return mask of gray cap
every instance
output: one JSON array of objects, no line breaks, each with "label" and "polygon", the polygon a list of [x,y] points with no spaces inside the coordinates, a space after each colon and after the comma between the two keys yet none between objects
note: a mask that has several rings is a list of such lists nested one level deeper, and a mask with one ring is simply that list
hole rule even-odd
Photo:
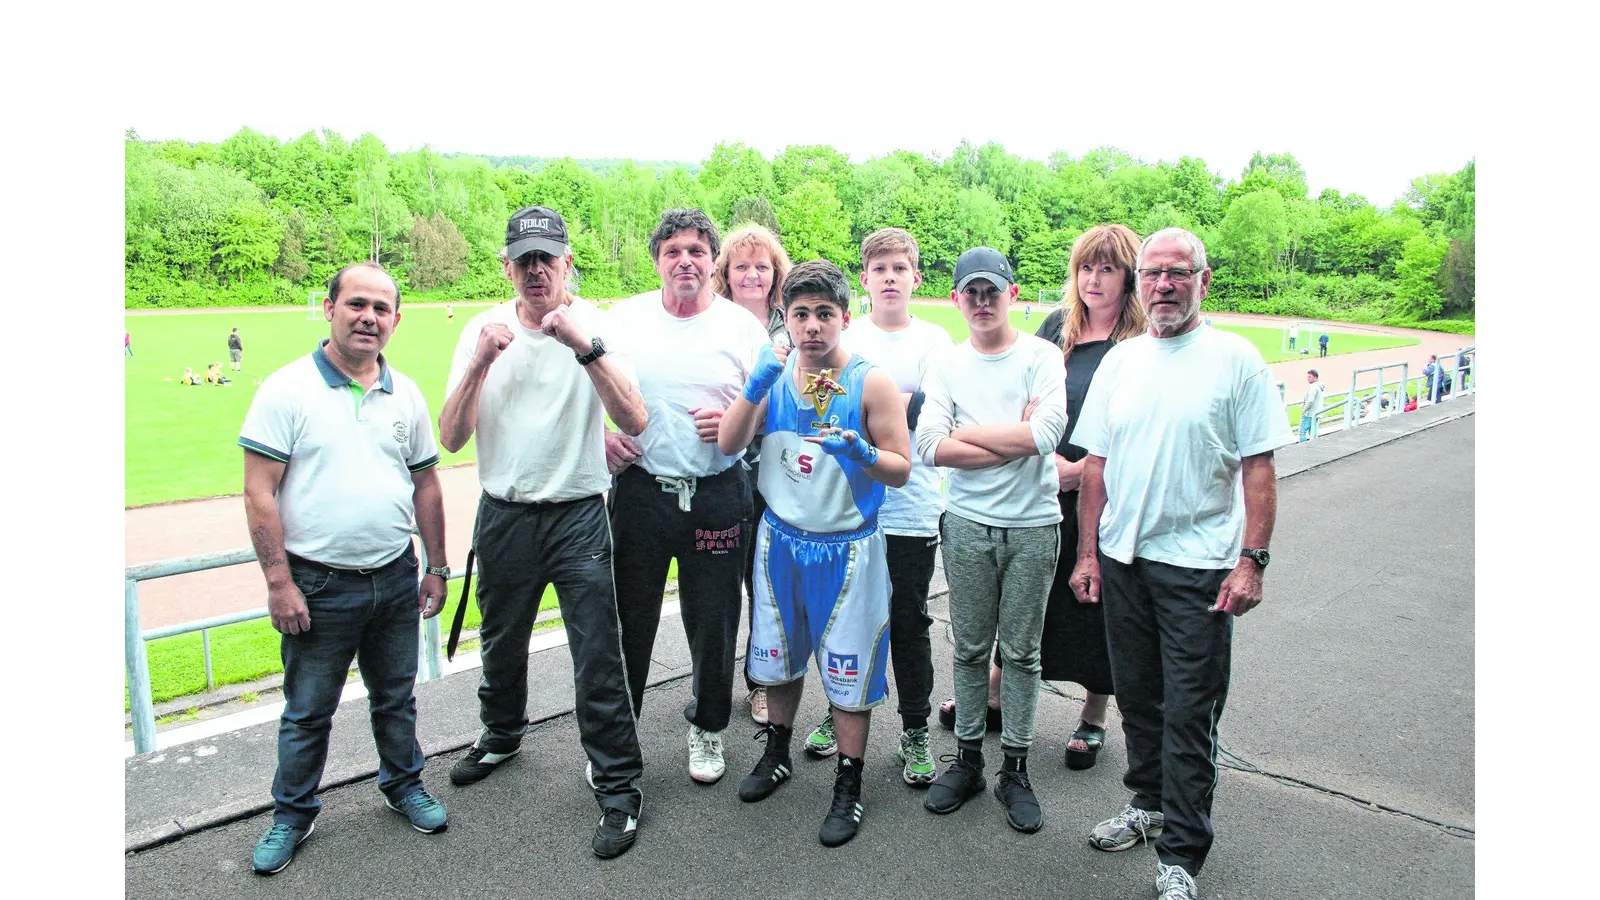
[{"label": "gray cap", "polygon": [[518,210],[508,221],[506,237],[506,257],[513,260],[532,251],[538,250],[554,256],[562,256],[568,252],[568,237],[565,223],[560,215],[547,207],[533,206]]},{"label": "gray cap", "polygon": [[955,291],[959,293],[974,279],[983,279],[989,281],[1003,292],[1014,283],[1014,277],[1010,266],[1004,255],[991,248],[980,246],[968,250],[961,254],[956,263],[954,271]]}]

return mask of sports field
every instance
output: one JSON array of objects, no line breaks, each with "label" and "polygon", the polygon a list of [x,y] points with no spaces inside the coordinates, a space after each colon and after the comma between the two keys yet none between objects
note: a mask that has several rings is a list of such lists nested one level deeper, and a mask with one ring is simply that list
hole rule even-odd
[{"label": "sports field", "polygon": [[[309,319],[304,308],[291,310],[132,315],[124,317],[135,356],[126,359],[125,503],[128,507],[240,493],[243,459],[235,441],[259,380],[312,348],[329,333],[326,321]],[[434,415],[442,408],[450,357],[463,327],[484,305],[456,305],[454,320],[447,320],[443,306],[402,305],[402,317],[385,354],[392,364],[419,384]],[[1331,349],[1343,353],[1417,344],[1417,339],[1382,335],[1339,334]],[[1279,329],[1221,325],[1252,340],[1269,363],[1297,357],[1282,353]],[[917,304],[912,312],[947,329],[958,342],[967,338],[967,326],[954,306]],[[222,362],[224,374],[236,380],[225,386],[181,386],[178,381],[187,365],[201,374],[210,362]],[[237,326],[244,348],[243,372],[233,373],[227,362],[227,335]],[[1032,333],[1049,311],[1037,305],[1025,323],[1023,308],[1012,309],[1013,324]],[[475,443],[469,442],[459,454],[442,453],[444,465],[475,461]]]}]

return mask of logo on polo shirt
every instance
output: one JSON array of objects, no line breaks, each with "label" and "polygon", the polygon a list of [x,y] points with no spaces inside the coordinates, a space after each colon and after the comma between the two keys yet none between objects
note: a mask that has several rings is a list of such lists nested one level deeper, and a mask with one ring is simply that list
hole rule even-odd
[{"label": "logo on polo shirt", "polygon": [[397,420],[394,424],[394,436],[397,443],[402,444],[408,443],[409,435],[409,427],[408,423],[402,420]]}]

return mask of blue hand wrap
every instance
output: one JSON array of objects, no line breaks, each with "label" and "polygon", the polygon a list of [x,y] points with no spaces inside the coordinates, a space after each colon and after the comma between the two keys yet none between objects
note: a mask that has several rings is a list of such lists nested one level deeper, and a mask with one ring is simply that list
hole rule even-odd
[{"label": "blue hand wrap", "polygon": [[768,344],[762,348],[752,372],[742,391],[742,396],[751,403],[759,405],[782,375],[784,368],[784,362],[775,356],[772,345]]},{"label": "blue hand wrap", "polygon": [[879,450],[867,442],[861,435],[857,434],[851,439],[846,439],[843,431],[825,436],[822,441],[821,446],[824,452],[833,456],[843,456],[869,468],[877,463],[879,456]]}]

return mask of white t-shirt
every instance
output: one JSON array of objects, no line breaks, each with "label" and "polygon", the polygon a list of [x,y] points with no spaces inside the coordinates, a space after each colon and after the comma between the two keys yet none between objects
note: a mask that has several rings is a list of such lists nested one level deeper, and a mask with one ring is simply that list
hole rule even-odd
[{"label": "white t-shirt", "polygon": [[1000,527],[1029,527],[1060,523],[1062,516],[1053,453],[1067,427],[1064,363],[1060,349],[1048,341],[1019,331],[1013,346],[995,355],[980,355],[968,341],[940,353],[929,365],[922,387],[925,399],[916,436],[916,449],[925,465],[934,466],[937,446],[957,428],[969,425],[1003,425],[1021,423],[1023,411],[1034,397],[1040,401],[1029,422],[1038,454],[975,470],[950,469],[947,481],[946,509],[979,523]]},{"label": "white t-shirt", "polygon": [[[936,355],[951,348],[954,341],[943,328],[913,317],[902,330],[891,332],[882,330],[867,316],[852,319],[841,340],[846,351],[859,355],[889,373],[901,393],[913,393],[921,389],[928,366]],[[891,535],[932,537],[938,535],[938,521],[943,508],[940,480],[942,470],[924,463],[912,452],[910,477],[905,487],[889,489],[879,513],[879,521],[885,532]]]},{"label": "white t-shirt", "polygon": [[747,310],[719,296],[703,311],[689,318],[675,318],[665,310],[660,289],[620,302],[609,311],[612,327],[630,349],[650,418],[645,431],[635,439],[643,454],[634,464],[652,474],[671,477],[705,477],[723,472],[738,460],[743,450],[731,455],[722,454],[716,444],[700,441],[690,408],[727,409],[740,395],[762,346],[770,343],[766,330]]},{"label": "white t-shirt", "polygon": [[371,568],[394,560],[409,544],[414,528],[413,474],[438,464],[439,456],[427,403],[414,381],[390,368],[380,355],[381,375],[371,390],[364,390],[330,363],[322,347],[267,376],[253,398],[237,442],[242,448],[287,464],[276,493],[286,551],[306,559],[343,569]]},{"label": "white t-shirt", "polygon": [[[604,408],[587,370],[576,362],[575,352],[556,339],[520,323],[515,299],[490,307],[469,320],[456,344],[445,395],[453,394],[465,376],[476,351],[482,329],[489,324],[503,324],[512,331],[513,341],[491,365],[479,397],[476,431],[478,476],[485,492],[501,500],[522,503],[567,501],[597,495],[610,488],[604,445]],[[607,315],[585,299],[573,297],[568,313],[583,332],[606,342],[606,359],[637,384],[624,340],[614,340]]]},{"label": "white t-shirt", "polygon": [[1107,501],[1098,530],[1101,553],[1128,565],[1136,557],[1196,569],[1222,569],[1236,566],[1245,522],[1240,459],[1274,450],[1293,441],[1274,381],[1259,351],[1243,337],[1203,325],[1186,334],[1162,340],[1144,334],[1119,343],[1108,352],[1097,371],[1074,430],[1074,441],[1092,455],[1104,457]]},{"label": "white t-shirt", "polygon": [[1325,386],[1323,382],[1317,381],[1309,384],[1305,393],[1302,405],[1302,415],[1319,415],[1322,409]]}]

